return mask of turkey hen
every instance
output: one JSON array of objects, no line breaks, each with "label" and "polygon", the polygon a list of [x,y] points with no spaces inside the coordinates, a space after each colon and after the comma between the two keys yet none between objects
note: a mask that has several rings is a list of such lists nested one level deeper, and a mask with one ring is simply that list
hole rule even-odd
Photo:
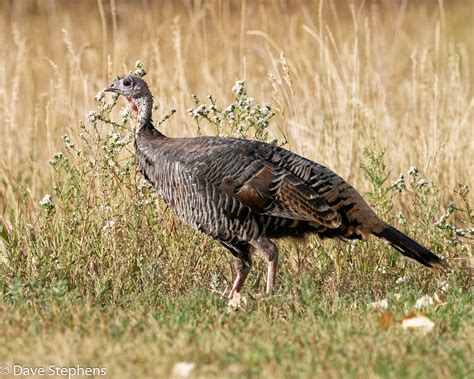
[{"label": "turkey hen", "polygon": [[355,189],[334,172],[324,166],[304,158],[283,148],[257,141],[220,137],[168,138],[154,127],[152,121],[153,97],[146,82],[138,76],[128,75],[113,82],[104,90],[124,96],[137,114],[137,127],[135,145],[139,169],[157,190],[178,217],[188,225],[216,239],[230,251],[235,259],[236,277],[229,295],[231,299],[240,293],[251,267],[252,255],[254,251],[268,261],[266,292],[271,294],[274,288],[278,258],[278,250],[271,238],[315,233],[322,237],[337,237],[366,240],[372,234],[387,241],[402,254],[436,271],[443,271],[447,266],[444,261],[412,239],[380,219]]}]

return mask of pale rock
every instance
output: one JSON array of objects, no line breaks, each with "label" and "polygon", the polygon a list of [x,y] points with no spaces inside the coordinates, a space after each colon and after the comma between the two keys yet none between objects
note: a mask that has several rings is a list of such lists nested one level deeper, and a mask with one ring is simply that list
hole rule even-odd
[{"label": "pale rock", "polygon": [[415,315],[412,317],[407,318],[402,321],[402,328],[405,329],[417,330],[425,334],[429,332],[434,328],[435,324],[435,323],[425,316],[423,315]]},{"label": "pale rock", "polygon": [[184,378],[189,377],[191,373],[195,367],[195,363],[191,362],[179,362],[174,365],[172,372],[172,376],[179,378]]}]

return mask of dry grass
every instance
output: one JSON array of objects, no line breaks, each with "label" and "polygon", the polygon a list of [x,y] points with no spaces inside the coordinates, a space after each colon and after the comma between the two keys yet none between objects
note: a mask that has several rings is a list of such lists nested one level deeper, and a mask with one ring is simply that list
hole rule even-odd
[{"label": "dry grass", "polygon": [[[60,148],[60,135],[77,133],[77,124],[93,106],[94,95],[113,77],[132,68],[135,61],[141,58],[149,72],[148,79],[154,91],[161,113],[176,107],[177,115],[164,131],[170,135],[195,135],[197,130],[185,113],[192,102],[191,93],[205,97],[209,92],[219,99],[229,99],[231,86],[236,78],[246,79],[251,93],[261,102],[272,102],[280,117],[275,133],[280,129],[289,134],[291,149],[329,166],[362,189],[368,188],[361,177],[358,160],[363,150],[373,140],[386,151],[392,178],[414,164],[423,169],[429,178],[448,191],[459,181],[472,186],[472,176],[468,168],[474,157],[472,79],[474,41],[472,35],[469,2],[394,2],[339,4],[335,2],[236,2],[187,2],[155,1],[133,2],[99,0],[69,3],[36,1],[4,2],[0,4],[0,45],[3,52],[0,62],[0,121],[0,205],[4,206],[14,200],[18,185],[28,185],[35,203],[47,188],[50,181],[49,157]],[[281,59],[282,52],[287,63],[287,71]]]}]

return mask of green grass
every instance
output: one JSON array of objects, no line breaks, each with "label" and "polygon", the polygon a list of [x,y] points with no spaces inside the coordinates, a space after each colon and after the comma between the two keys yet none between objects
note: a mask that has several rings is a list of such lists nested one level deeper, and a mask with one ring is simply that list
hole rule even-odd
[{"label": "green grass", "polygon": [[[441,378],[452,377],[465,378],[472,374],[472,341],[473,331],[472,292],[448,294],[440,305],[427,311],[427,316],[436,322],[435,330],[426,336],[403,330],[397,321],[385,331],[377,322],[382,312],[366,308],[371,296],[361,297],[352,295],[328,297],[319,293],[309,277],[303,285],[299,279],[292,285],[301,289],[270,298],[262,297],[250,300],[239,312],[225,313],[225,300],[202,289],[190,289],[178,297],[156,294],[153,304],[146,304],[139,298],[125,307],[114,305],[103,307],[78,300],[54,301],[43,307],[32,305],[3,305],[0,309],[3,325],[0,340],[0,354],[6,362],[20,362],[24,365],[41,366],[48,362],[64,366],[106,367],[111,377],[168,377],[177,361],[196,362],[192,377],[348,377],[426,377]],[[417,292],[406,288],[401,290],[401,299],[397,302],[390,296],[390,310],[398,321],[412,308]]]}]

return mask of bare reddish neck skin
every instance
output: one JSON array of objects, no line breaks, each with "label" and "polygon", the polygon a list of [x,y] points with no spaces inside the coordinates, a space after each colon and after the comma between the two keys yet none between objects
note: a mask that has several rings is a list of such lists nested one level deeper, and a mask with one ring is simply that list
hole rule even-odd
[{"label": "bare reddish neck skin", "polygon": [[143,126],[141,122],[146,123],[151,120],[151,113],[152,101],[151,96],[149,98],[141,97],[139,98],[127,97],[127,99],[133,112],[137,115],[137,126],[139,127]]},{"label": "bare reddish neck skin", "polygon": [[133,98],[132,97],[128,97],[125,99],[127,99],[130,105],[132,110],[136,113],[138,113],[138,108]]},{"label": "bare reddish neck skin", "polygon": [[127,97],[127,99],[133,112],[137,115],[137,119],[138,125],[140,122],[139,111],[138,107],[136,103],[132,97]]}]

